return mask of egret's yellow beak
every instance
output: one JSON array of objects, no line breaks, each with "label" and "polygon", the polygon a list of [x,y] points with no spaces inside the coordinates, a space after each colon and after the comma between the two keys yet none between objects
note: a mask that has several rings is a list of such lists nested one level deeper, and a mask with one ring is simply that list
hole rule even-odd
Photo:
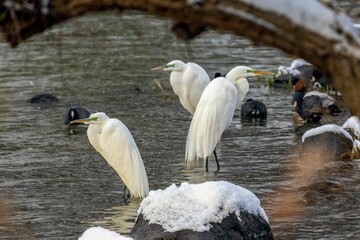
[{"label": "egret's yellow beak", "polygon": [[99,119],[96,117],[88,117],[90,118],[80,119],[74,120],[69,123],[72,124],[77,124],[75,123],[80,124],[90,124],[91,121],[96,121]]},{"label": "egret's yellow beak", "polygon": [[272,72],[262,71],[253,71],[254,74],[261,75],[273,75],[273,73]]},{"label": "egret's yellow beak", "polygon": [[165,66],[160,66],[150,69],[153,71],[165,70],[167,67],[167,65],[163,65]]},{"label": "egret's yellow beak", "polygon": [[71,121],[70,124],[89,124],[91,120],[88,118],[84,119],[79,119]]}]

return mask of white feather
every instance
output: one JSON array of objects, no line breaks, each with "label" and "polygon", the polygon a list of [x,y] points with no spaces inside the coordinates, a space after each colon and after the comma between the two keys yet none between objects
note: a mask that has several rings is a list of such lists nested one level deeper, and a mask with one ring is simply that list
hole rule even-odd
[{"label": "white feather", "polygon": [[200,98],[203,91],[209,83],[210,79],[207,73],[202,67],[195,63],[190,62],[186,64],[178,60],[167,63],[171,65],[175,63],[175,67],[168,69],[173,71],[170,76],[170,82],[174,92],[178,97],[183,107],[192,114],[194,113]]},{"label": "white feather", "polygon": [[251,72],[251,68],[241,66],[233,69],[227,74],[226,78],[222,77],[217,78],[208,84],[203,93],[198,104],[191,123],[187,137],[185,159],[187,167],[193,167],[195,159],[202,158],[206,159],[214,150],[220,139],[222,134],[231,123],[235,110],[243,100],[249,89],[249,85],[245,77],[255,75]]},{"label": "white feather", "polygon": [[134,197],[139,197],[143,198],[147,196],[149,192],[149,189],[147,176],[143,162],[136,144],[129,130],[120,120],[113,118],[109,118],[103,113],[91,114],[90,118],[97,117],[98,119],[97,123],[90,124],[88,131],[88,135],[90,142],[93,146],[106,160],[111,167],[116,170],[116,171],[126,186]]}]

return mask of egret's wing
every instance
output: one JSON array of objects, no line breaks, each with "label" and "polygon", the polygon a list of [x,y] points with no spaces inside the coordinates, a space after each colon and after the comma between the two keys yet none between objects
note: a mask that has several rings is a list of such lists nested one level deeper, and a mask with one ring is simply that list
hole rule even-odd
[{"label": "egret's wing", "polygon": [[134,197],[145,197],[149,194],[149,189],[147,176],[143,162],[135,142],[127,127],[120,121],[116,119],[111,119],[103,126],[100,143],[107,161],[117,172]]},{"label": "egret's wing", "polygon": [[206,87],[210,82],[210,78],[204,69],[200,66],[191,62],[186,65],[188,66],[183,75],[183,96],[182,104],[190,113],[194,113],[197,105],[203,92]]},{"label": "egret's wing", "polygon": [[195,159],[200,157],[205,158],[209,156],[212,153],[220,139],[223,132],[230,124],[236,107],[237,99],[237,90],[235,85],[225,78],[221,77],[213,80],[205,89],[196,108],[188,133],[186,147],[186,163],[188,167],[192,166]]}]

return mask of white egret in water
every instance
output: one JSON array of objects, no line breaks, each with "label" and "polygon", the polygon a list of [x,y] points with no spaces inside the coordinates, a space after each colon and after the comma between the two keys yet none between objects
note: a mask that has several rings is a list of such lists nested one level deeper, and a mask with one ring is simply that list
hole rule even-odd
[{"label": "white egret in water", "polygon": [[174,93],[178,96],[181,103],[184,108],[192,114],[194,114],[195,110],[203,91],[210,82],[210,78],[206,72],[202,67],[195,63],[190,62],[185,64],[185,63],[179,60],[174,60],[163,66],[157,67],[151,70],[157,70],[172,71],[170,77],[170,83],[173,89]]},{"label": "white egret in water", "polygon": [[91,114],[89,118],[76,120],[75,120],[70,123],[78,123],[89,124],[87,132],[88,138],[91,144],[105,159],[112,168],[115,169],[127,188],[128,188],[132,196],[143,198],[147,196],[149,192],[148,180],[144,165],[136,144],[128,128],[119,120],[114,118],[109,118],[104,112],[100,112]]},{"label": "white egret in water", "polygon": [[251,68],[243,66],[234,67],[225,77],[219,77],[211,81],[203,92],[193,117],[188,133],[186,145],[186,154],[185,158],[187,167],[191,167],[194,163],[194,160],[200,157],[205,159],[205,167],[208,172],[208,156],[213,152],[214,152],[217,165],[217,173],[220,168],[217,157],[214,150],[220,139],[223,132],[231,123],[235,109],[240,105],[249,90],[249,84],[246,78],[247,77],[265,74],[273,74],[270,72],[256,71]]}]

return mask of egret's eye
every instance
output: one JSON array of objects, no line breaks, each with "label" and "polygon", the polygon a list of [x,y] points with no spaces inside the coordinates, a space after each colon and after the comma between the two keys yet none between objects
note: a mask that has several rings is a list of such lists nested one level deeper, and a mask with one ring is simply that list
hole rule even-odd
[{"label": "egret's eye", "polygon": [[174,67],[175,67],[175,64],[171,64],[167,65],[167,68]]}]

